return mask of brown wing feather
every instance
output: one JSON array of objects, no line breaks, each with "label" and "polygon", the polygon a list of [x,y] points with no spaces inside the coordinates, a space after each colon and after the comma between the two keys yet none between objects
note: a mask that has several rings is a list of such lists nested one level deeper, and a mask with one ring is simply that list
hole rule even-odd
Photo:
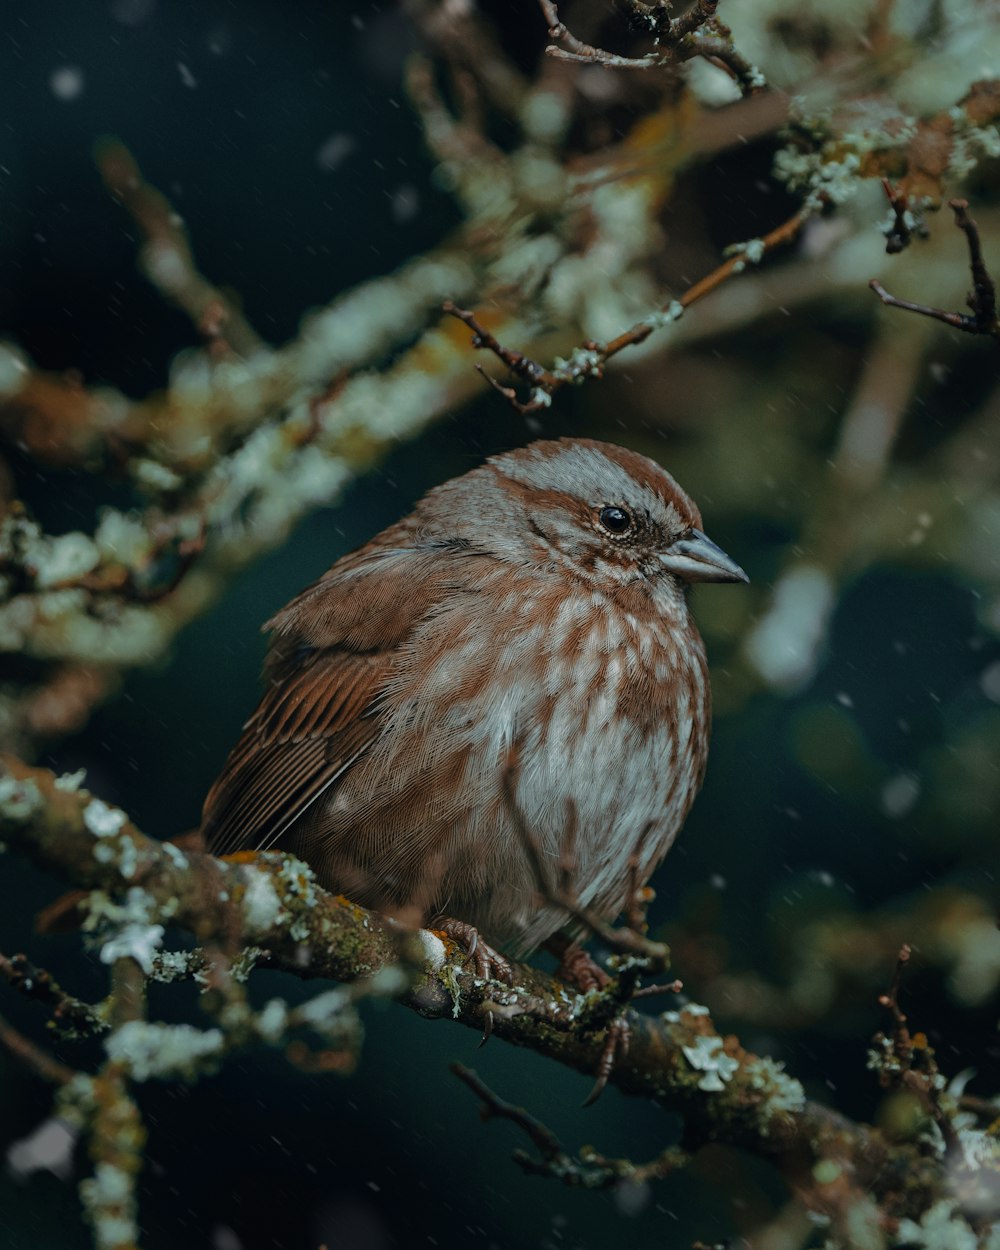
[{"label": "brown wing feather", "polygon": [[243,849],[262,850],[274,845],[292,824],[367,747],[380,731],[371,707],[390,665],[387,656],[359,656],[343,652],[322,652],[311,657],[300,671],[270,685],[205,801],[202,830],[210,851],[220,855]]},{"label": "brown wing feather", "polygon": [[209,849],[219,855],[243,849],[265,849],[276,844],[296,820],[364,753],[380,732],[376,701],[392,668],[397,649],[446,590],[451,570],[440,549],[413,541],[412,521],[404,521],[358,552],[345,557],[266,624],[275,636],[265,667],[267,689],[205,801],[202,830]]}]

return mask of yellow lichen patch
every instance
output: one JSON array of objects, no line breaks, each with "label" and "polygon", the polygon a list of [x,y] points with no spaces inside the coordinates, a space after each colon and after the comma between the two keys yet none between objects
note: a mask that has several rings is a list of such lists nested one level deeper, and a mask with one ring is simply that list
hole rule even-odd
[{"label": "yellow lichen patch", "polygon": [[364,918],[367,910],[343,894],[338,894],[334,896],[334,900],[338,906],[345,908],[355,920],[360,920]]},{"label": "yellow lichen patch", "polygon": [[262,852],[254,851],[239,851],[218,857],[224,862],[239,865],[255,864]]}]

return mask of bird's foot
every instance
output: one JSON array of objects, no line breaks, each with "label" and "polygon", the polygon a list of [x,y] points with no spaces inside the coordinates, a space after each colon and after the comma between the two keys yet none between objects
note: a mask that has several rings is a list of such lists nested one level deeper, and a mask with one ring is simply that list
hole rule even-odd
[{"label": "bird's foot", "polygon": [[[603,992],[611,985],[612,979],[578,942],[570,941],[564,934],[557,934],[545,944],[560,961],[555,975],[584,994],[594,991]],[[627,1055],[631,1039],[631,1026],[622,1006],[606,1026],[604,1044],[597,1066],[595,1083],[583,1106],[590,1106],[599,1098],[608,1082],[617,1062]]]},{"label": "bird's foot", "polygon": [[466,962],[471,962],[477,978],[484,980],[496,980],[508,985],[513,985],[513,968],[509,961],[501,954],[484,941],[476,928],[466,922],[451,918],[445,918],[438,921],[435,932],[442,934],[464,948],[466,952]]},{"label": "bird's foot", "polygon": [[584,948],[576,942],[565,945],[546,944],[561,959],[556,971],[558,978],[584,993],[594,990],[605,990],[610,983],[611,979],[607,972],[594,960]]},{"label": "bird's foot", "polygon": [[583,994],[589,994],[591,990],[606,990],[611,983],[611,978],[586,952],[579,943],[563,933],[556,933],[544,941],[545,949],[559,961],[559,967],[554,971],[558,979]]},{"label": "bird's foot", "polygon": [[593,1105],[601,1095],[618,1061],[627,1057],[631,1041],[631,1026],[625,1014],[619,1014],[607,1025],[604,1046],[598,1063],[595,1083],[590,1093],[582,1105],[586,1107]]}]

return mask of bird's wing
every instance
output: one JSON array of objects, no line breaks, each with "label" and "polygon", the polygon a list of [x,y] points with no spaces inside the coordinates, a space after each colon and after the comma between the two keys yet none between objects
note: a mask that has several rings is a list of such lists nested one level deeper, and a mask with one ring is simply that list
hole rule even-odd
[{"label": "bird's wing", "polygon": [[275,636],[265,668],[267,689],[205,801],[202,830],[209,850],[216,854],[268,849],[279,841],[295,821],[369,749],[382,730],[376,702],[396,662],[399,647],[455,583],[452,561],[438,548],[385,543],[368,548],[342,560],[266,624]]},{"label": "bird's wing", "polygon": [[370,745],[380,730],[372,706],[391,667],[391,654],[360,655],[341,650],[319,651],[298,660],[297,668],[272,681],[205,801],[202,830],[211,853],[225,854],[244,849],[264,850],[276,844],[288,829]]}]

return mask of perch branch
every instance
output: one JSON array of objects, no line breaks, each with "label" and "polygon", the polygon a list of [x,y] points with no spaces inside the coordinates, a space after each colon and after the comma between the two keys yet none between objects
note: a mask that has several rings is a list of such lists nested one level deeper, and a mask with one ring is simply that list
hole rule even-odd
[{"label": "perch branch", "polygon": [[[323,977],[345,982],[371,979],[399,967],[400,927],[318,887],[306,866],[284,854],[259,855],[251,863],[222,861],[147,838],[121,813],[44,771],[7,757],[0,783],[0,835],[9,849],[77,887],[99,892],[95,898],[126,899],[129,909],[138,907],[152,931],[131,935],[140,950],[162,937],[164,925],[188,931],[207,946],[223,934],[259,951],[267,965],[303,978]],[[610,1082],[625,1093],[660,1100],[683,1117],[685,1151],[718,1139],[772,1160],[816,1211],[830,1206],[812,1170],[819,1158],[832,1158],[862,1185],[890,1195],[901,1166],[927,1172],[925,1191],[940,1184],[933,1161],[920,1159],[908,1146],[888,1144],[877,1131],[804,1099],[800,1086],[773,1063],[746,1052],[735,1039],[718,1036],[705,1009],[690,1007],[655,1018],[628,1011],[631,1043],[627,1061],[615,1066]],[[431,933],[402,933],[413,952],[413,973],[394,992],[400,1001],[429,1019],[454,1019],[479,1032],[486,1012],[494,1014],[493,1034],[585,1073],[593,1073],[603,1051],[605,1029],[587,1023],[587,1000],[536,968],[516,964],[514,988],[478,980],[465,969],[462,951]]]}]

